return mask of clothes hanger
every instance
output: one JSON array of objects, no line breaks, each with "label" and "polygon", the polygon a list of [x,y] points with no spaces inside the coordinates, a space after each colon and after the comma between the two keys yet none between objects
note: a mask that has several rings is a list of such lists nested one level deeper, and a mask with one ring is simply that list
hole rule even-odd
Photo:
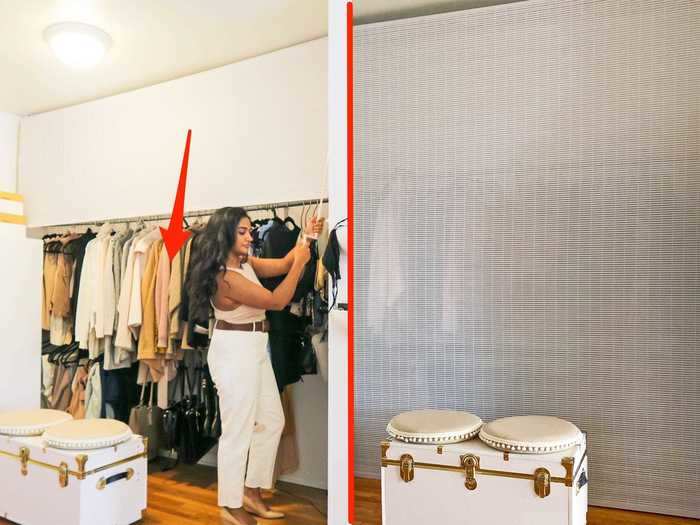
[{"label": "clothes hanger", "polygon": [[112,225],[108,222],[104,222],[100,227],[98,231],[98,235],[104,236],[109,235],[112,231]]},{"label": "clothes hanger", "polygon": [[302,225],[306,225],[308,219],[307,215],[310,210],[310,207],[309,207],[305,204],[302,205],[301,219]]},{"label": "clothes hanger", "polygon": [[191,229],[191,231],[195,232],[199,232],[203,230],[206,226],[207,223],[202,216],[197,216],[192,224]]},{"label": "clothes hanger", "polygon": [[260,211],[266,212],[268,211],[272,213],[272,217],[265,217],[258,219],[254,222],[261,226],[263,226],[276,218],[277,218],[276,213],[274,209],[271,209],[267,210],[262,210]]},{"label": "clothes hanger", "polygon": [[70,365],[79,363],[81,356],[81,350],[77,343],[73,343],[69,346],[69,350],[65,359],[64,362],[65,365]]},{"label": "clothes hanger", "polygon": [[141,231],[146,228],[146,225],[142,218],[137,221],[136,220],[132,230],[135,233]]}]

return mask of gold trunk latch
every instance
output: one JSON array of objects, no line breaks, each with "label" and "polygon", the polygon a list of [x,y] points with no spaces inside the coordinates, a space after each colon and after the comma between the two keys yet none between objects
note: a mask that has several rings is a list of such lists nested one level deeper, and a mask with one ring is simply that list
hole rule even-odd
[{"label": "gold trunk latch", "polygon": [[400,473],[401,479],[405,482],[411,482],[414,478],[414,461],[411,455],[405,454],[400,457]]},{"label": "gold trunk latch", "polygon": [[461,457],[461,463],[465,470],[465,487],[469,490],[474,490],[477,486],[477,482],[475,477],[476,471],[480,468],[479,466],[480,460],[478,456],[471,454],[466,454]]},{"label": "gold trunk latch", "polygon": [[63,462],[59,466],[58,473],[59,471],[59,486],[64,489],[68,484],[68,467],[67,463]]},{"label": "gold trunk latch", "polygon": [[28,462],[30,457],[30,453],[28,447],[21,447],[19,453],[21,465],[21,475],[27,476],[28,472]]},{"label": "gold trunk latch", "polygon": [[551,479],[550,473],[547,469],[543,468],[539,468],[535,471],[534,478],[534,488],[535,492],[540,498],[544,498],[550,494],[550,485]]}]

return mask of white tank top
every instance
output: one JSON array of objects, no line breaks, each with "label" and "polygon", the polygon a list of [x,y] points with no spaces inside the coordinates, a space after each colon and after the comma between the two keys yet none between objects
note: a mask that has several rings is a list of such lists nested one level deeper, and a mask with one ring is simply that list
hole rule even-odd
[{"label": "white tank top", "polygon": [[[217,308],[214,304],[213,299],[211,302],[214,312],[215,319],[219,320],[223,320],[229,323],[236,324],[242,324],[260,321],[266,319],[265,310],[242,304],[232,310],[222,310]],[[226,270],[233,271],[240,273],[249,280],[259,285],[260,282],[251,266],[247,263],[243,263],[241,268],[226,267]]]}]

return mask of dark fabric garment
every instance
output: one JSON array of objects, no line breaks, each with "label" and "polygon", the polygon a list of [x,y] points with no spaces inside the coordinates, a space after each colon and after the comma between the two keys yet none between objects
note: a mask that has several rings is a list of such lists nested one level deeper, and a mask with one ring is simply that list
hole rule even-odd
[{"label": "dark fabric garment", "polygon": [[[300,380],[305,371],[305,343],[307,328],[311,323],[310,317],[293,315],[290,311],[290,306],[281,311],[267,311],[267,317],[270,322],[269,344],[272,365],[280,393],[288,385]],[[283,221],[277,218],[269,229],[265,233],[261,258],[282,258],[295,246],[301,230],[291,220]],[[311,248],[311,258],[295,291],[292,302],[299,302],[313,292],[318,255],[316,243],[312,243]],[[260,279],[263,286],[270,290],[274,290],[284,280],[284,276]]]},{"label": "dark fabric garment", "polygon": [[347,219],[343,219],[336,224],[330,233],[328,243],[322,260],[323,264],[331,279],[332,284],[331,291],[332,298],[329,310],[335,306],[337,297],[338,282],[341,278],[340,269],[340,249],[337,237],[337,230],[345,225]]},{"label": "dark fabric garment", "polygon": [[[181,302],[179,310],[179,318],[181,322],[189,322],[189,296],[188,291],[186,285],[181,289]],[[191,264],[193,260],[192,257],[192,253],[190,250],[190,255],[189,264],[185,277],[185,283],[189,282],[189,273]],[[187,242],[193,242],[197,234],[193,234],[188,240]],[[186,249],[186,245],[181,249],[182,250]]]},{"label": "dark fabric garment", "polygon": [[75,313],[77,309],[77,303],[79,295],[80,283],[80,279],[86,247],[89,242],[97,236],[89,228],[86,233],[79,238],[67,243],[64,252],[70,255],[75,262],[73,282],[73,293],[70,301],[71,315],[73,321],[72,326],[75,326]]},{"label": "dark fabric garment", "polygon": [[[295,245],[301,230],[292,222],[285,222],[276,217],[273,224],[267,231],[263,245],[261,256],[263,258],[283,258],[287,253],[293,249]],[[284,276],[280,276],[269,278],[261,278],[260,280],[262,285],[269,290],[274,290],[284,280]],[[291,230],[287,224],[293,225]]]},{"label": "dark fabric garment", "polygon": [[137,361],[129,368],[110,370],[101,369],[102,393],[102,401],[103,405],[101,417],[105,417],[107,405],[111,406],[117,419],[128,424],[129,417],[131,408],[139,403],[139,389],[137,383],[137,379],[139,364]]},{"label": "dark fabric garment", "polygon": [[304,372],[302,361],[303,353],[303,341],[307,327],[311,320],[306,317],[299,317],[289,312],[289,307],[281,311],[268,311],[267,316],[270,323],[269,341],[271,362],[279,391],[283,390],[286,385],[298,382],[301,378]]},{"label": "dark fabric garment", "polygon": [[[209,341],[208,332],[209,318],[212,314],[211,309],[207,312],[200,312],[199,314],[190,311],[189,297],[186,286],[182,290],[181,298],[180,315],[180,320],[187,323],[189,336],[188,342],[194,348],[207,348]],[[199,233],[193,233],[191,240],[190,257],[185,282],[189,281],[189,274],[192,263],[198,255],[202,237]],[[208,333],[199,333],[203,330]],[[195,329],[197,325],[202,328]]]},{"label": "dark fabric garment", "polygon": [[44,248],[44,252],[47,253],[61,253],[63,249],[63,244],[59,241],[54,241],[48,240],[45,244]]},{"label": "dark fabric garment", "polygon": [[101,392],[101,403],[100,418],[106,418],[106,403],[104,394],[105,386],[107,379],[106,371],[104,369],[104,355],[100,355],[95,361],[99,363],[100,382]]},{"label": "dark fabric garment", "polygon": [[[284,221],[276,219],[271,227],[265,233],[261,258],[284,258],[295,246],[301,230],[291,219]],[[311,258],[307,264],[293,296],[292,303],[300,300],[313,290],[315,280],[318,256],[318,251],[315,242],[310,246]],[[269,290],[274,290],[284,280],[285,275],[276,277],[260,279],[262,285]],[[287,225],[293,225],[292,229]]]}]

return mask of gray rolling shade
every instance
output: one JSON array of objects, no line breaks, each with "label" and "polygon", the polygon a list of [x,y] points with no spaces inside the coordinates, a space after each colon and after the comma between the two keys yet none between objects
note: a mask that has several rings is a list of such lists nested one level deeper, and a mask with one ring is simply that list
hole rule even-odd
[{"label": "gray rolling shade", "polygon": [[358,475],[379,476],[379,442],[389,419],[400,411],[423,408],[466,409],[488,420],[511,415],[544,414],[567,418],[588,432],[590,452],[590,504],[700,517],[700,1],[691,0],[540,0],[356,27],[355,47],[355,331],[356,468]]}]

